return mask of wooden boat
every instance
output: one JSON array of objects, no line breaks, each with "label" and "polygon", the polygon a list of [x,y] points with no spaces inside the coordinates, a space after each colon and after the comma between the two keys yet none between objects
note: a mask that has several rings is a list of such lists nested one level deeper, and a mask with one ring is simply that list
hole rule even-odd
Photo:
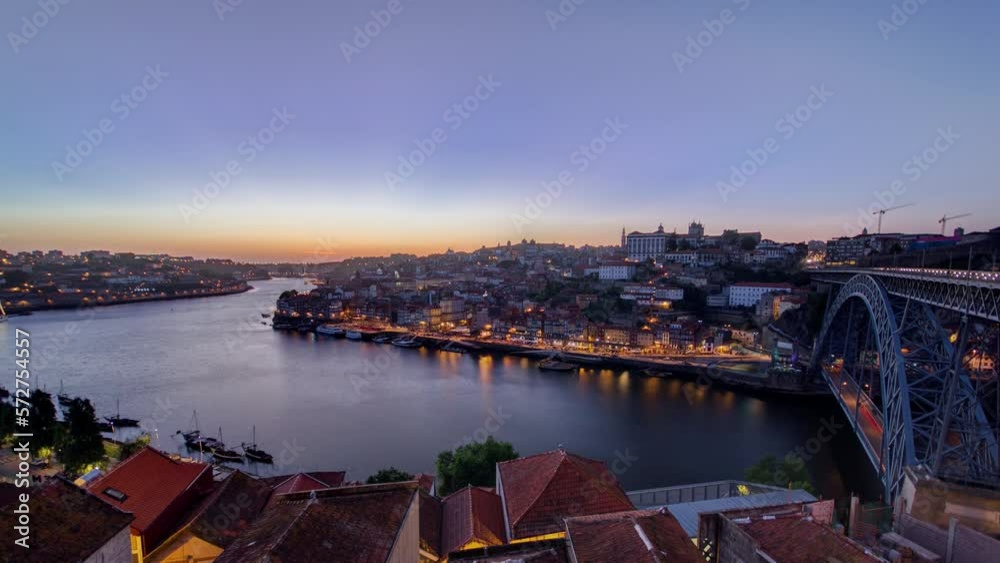
[{"label": "wooden boat", "polygon": [[253,440],[251,444],[244,443],[240,444],[247,458],[256,461],[264,463],[273,463],[273,457],[269,454],[257,446],[255,432],[255,425],[253,428]]},{"label": "wooden boat", "polygon": [[222,438],[221,426],[219,429],[219,438],[211,448],[212,455],[217,459],[228,461],[242,461],[243,457],[239,452],[226,448]]},{"label": "wooden boat", "polygon": [[116,408],[117,414],[113,417],[105,417],[106,420],[113,425],[119,427],[135,427],[139,426],[139,420],[122,417],[120,415],[120,407],[119,400],[116,398]]},{"label": "wooden boat", "polygon": [[373,338],[373,342],[381,344],[389,343],[393,340],[393,336],[389,335],[380,335]]},{"label": "wooden boat", "polygon": [[353,340],[355,341],[359,341],[363,339],[363,334],[359,331],[353,330],[349,330],[351,331],[347,331],[345,335],[347,339]]},{"label": "wooden boat", "polygon": [[545,371],[550,371],[567,372],[575,370],[578,367],[574,364],[562,362],[553,358],[547,358],[547,359],[540,361],[538,365],[539,369]]}]

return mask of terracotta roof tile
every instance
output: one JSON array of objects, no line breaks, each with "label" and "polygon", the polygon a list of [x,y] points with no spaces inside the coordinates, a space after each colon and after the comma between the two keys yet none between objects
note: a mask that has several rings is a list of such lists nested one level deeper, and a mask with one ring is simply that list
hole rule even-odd
[{"label": "terracotta roof tile", "polygon": [[268,478],[267,482],[271,484],[274,490],[274,494],[285,494],[339,487],[343,485],[346,474],[345,472],[312,472]]},{"label": "terracotta roof tile", "polygon": [[681,526],[672,515],[654,510],[641,510],[567,519],[566,524],[569,547],[578,561],[657,563],[664,560],[673,563],[703,563],[704,559]]},{"label": "terracotta roof tile", "polygon": [[560,450],[545,453],[500,463],[498,467],[507,517],[513,539],[563,531],[563,518],[635,510],[614,476],[603,462],[588,459]]},{"label": "terracotta roof tile", "polygon": [[238,470],[216,485],[215,491],[198,506],[193,516],[187,523],[195,536],[218,547],[224,548],[231,544],[250,524],[262,511],[271,493],[270,487]]},{"label": "terracotta roof tile", "polygon": [[130,525],[134,517],[84,490],[61,478],[55,478],[42,486],[31,490],[30,508],[32,522],[29,549],[23,550],[12,545],[16,516],[13,512],[16,504],[9,504],[0,511],[0,538],[5,546],[0,550],[0,562],[31,562],[82,561],[86,559]]},{"label": "terracotta roof tile", "polygon": [[[211,471],[209,466],[203,463],[187,462],[172,459],[151,447],[146,447],[115,467],[108,473],[89,484],[87,489],[103,500],[135,515],[132,527],[142,533],[183,493],[195,484],[200,476]],[[124,492],[124,500],[119,500],[108,494],[109,490]]]},{"label": "terracotta roof tile", "polygon": [[881,560],[867,553],[854,542],[836,533],[829,527],[798,515],[752,518],[749,523],[736,523],[758,543],[760,550],[772,558],[783,563],[813,563],[820,561],[836,560],[842,563],[873,563]]},{"label": "terracotta roof tile", "polygon": [[443,512],[442,523],[442,545],[443,553],[450,553],[472,541],[476,541],[485,545],[499,545],[504,543],[505,534],[501,498],[495,494],[483,488],[468,486],[451,494],[442,501]]},{"label": "terracotta roof tile", "polygon": [[442,555],[441,541],[442,535],[442,505],[441,500],[429,494],[421,488],[419,501],[420,505],[420,545],[423,550],[436,556]]},{"label": "terracotta roof tile", "polygon": [[264,512],[251,527],[216,559],[216,563],[243,563],[249,561],[329,561],[382,562],[387,559],[417,491],[416,483],[408,482],[354,487],[344,487],[284,495]]}]

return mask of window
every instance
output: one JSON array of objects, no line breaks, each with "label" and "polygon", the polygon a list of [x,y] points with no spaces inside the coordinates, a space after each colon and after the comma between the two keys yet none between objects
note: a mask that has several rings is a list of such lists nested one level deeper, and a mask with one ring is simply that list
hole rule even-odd
[{"label": "window", "polygon": [[120,502],[122,502],[129,497],[123,492],[113,488],[107,488],[102,492],[106,495]]}]

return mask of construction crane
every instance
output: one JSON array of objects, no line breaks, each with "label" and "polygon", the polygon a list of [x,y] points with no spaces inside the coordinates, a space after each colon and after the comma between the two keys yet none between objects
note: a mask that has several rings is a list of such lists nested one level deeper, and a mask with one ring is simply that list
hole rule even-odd
[{"label": "construction crane", "polygon": [[966,213],[953,216],[947,216],[945,215],[938,221],[941,225],[941,233],[942,237],[945,233],[947,221],[951,220],[966,217],[972,215],[971,213]]},{"label": "construction crane", "polygon": [[880,234],[881,232],[882,218],[887,212],[915,205],[912,203],[902,205],[888,208],[885,208],[871,213],[874,215],[878,215],[878,228],[877,233]]}]

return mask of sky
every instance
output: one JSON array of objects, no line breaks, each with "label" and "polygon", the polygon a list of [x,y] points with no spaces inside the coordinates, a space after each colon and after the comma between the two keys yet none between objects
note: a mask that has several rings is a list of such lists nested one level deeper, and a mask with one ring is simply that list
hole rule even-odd
[{"label": "sky", "polygon": [[980,231],[1000,225],[996,173],[1000,39],[994,30],[1000,7],[996,2],[943,0],[800,2],[753,0],[656,1],[538,0],[384,0],[347,2],[239,0],[60,2],[29,0],[0,2],[0,77],[0,191],[4,211],[0,248],[137,251],[256,260],[293,260],[477,248],[524,238],[573,244],[616,244],[622,230],[679,229],[699,219],[710,234],[734,227],[783,241],[825,239],[877,228],[870,210],[908,204],[883,216],[883,232],[939,232],[941,215],[973,214],[947,224]]}]

